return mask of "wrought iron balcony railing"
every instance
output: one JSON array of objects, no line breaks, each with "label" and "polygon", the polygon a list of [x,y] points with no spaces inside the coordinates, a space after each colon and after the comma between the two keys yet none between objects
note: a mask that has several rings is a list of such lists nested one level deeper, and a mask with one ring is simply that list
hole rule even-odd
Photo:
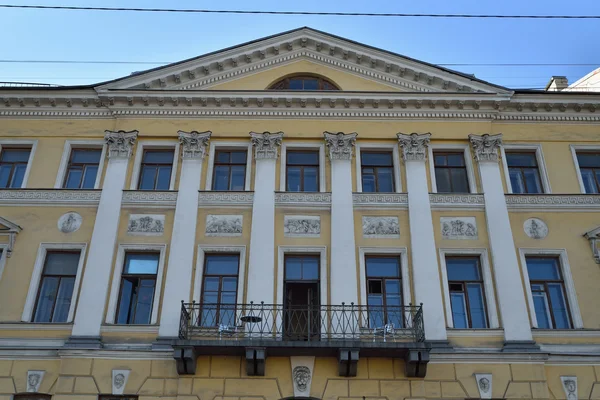
[{"label": "wrought iron balcony railing", "polygon": [[276,304],[203,304],[182,302],[179,336],[184,340],[206,339],[234,341],[238,340],[285,341],[344,341],[353,340],[375,342],[423,342],[425,338],[424,334],[422,305],[396,306],[369,306],[353,305],[287,306]]}]

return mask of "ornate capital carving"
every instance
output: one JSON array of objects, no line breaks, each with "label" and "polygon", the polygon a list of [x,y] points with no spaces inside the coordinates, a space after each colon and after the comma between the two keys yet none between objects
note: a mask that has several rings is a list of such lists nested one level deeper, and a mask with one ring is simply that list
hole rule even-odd
[{"label": "ornate capital carving", "polygon": [[324,138],[329,151],[329,156],[330,160],[351,160],[353,155],[353,151],[356,141],[357,133],[344,134],[343,132],[334,133],[328,132],[324,132]]},{"label": "ornate capital carving", "polygon": [[399,144],[402,149],[402,156],[405,161],[426,161],[427,149],[430,142],[431,133],[420,134],[416,133],[406,134],[398,133],[397,136]]},{"label": "ornate capital carving", "polygon": [[182,158],[187,159],[198,159],[202,160],[205,156],[209,140],[212,132],[208,131],[200,133],[196,131],[187,132],[183,131],[178,131],[179,140],[182,146]]},{"label": "ornate capital carving", "polygon": [[132,150],[138,135],[138,131],[136,130],[127,132],[122,130],[118,131],[105,130],[105,141],[108,146],[108,158],[129,158],[132,153]]},{"label": "ornate capital carving", "polygon": [[258,133],[254,132],[250,132],[251,140],[252,144],[255,148],[255,159],[277,159],[278,155],[278,148],[281,144],[284,133],[282,132],[271,133],[269,132]]},{"label": "ornate capital carving", "polygon": [[470,134],[469,137],[474,154],[474,158],[479,162],[498,162],[498,150],[502,144],[502,134],[490,135],[489,134],[479,135]]}]

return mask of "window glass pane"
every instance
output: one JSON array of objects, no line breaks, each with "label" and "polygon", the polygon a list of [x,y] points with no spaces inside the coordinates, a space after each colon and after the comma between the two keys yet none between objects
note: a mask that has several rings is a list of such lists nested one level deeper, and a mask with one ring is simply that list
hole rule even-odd
[{"label": "window glass pane", "polygon": [[80,253],[72,252],[73,253],[65,252],[48,252],[46,256],[44,270],[44,275],[59,275],[76,276],[80,255]]},{"label": "window glass pane", "polygon": [[12,168],[12,164],[8,165],[1,165],[0,168],[0,187],[5,188],[7,188],[9,184],[9,181]]},{"label": "window glass pane", "polygon": [[582,179],[584,184],[585,192],[589,194],[596,193],[598,193],[599,188],[597,186],[594,175],[594,171],[590,170],[582,169],[581,171]]},{"label": "window glass pane", "polygon": [[217,165],[214,170],[214,185],[213,190],[218,190],[225,191],[229,190],[229,166],[225,166]]},{"label": "window glass pane", "polygon": [[446,155],[447,161],[447,165],[450,166],[460,167],[461,166],[465,166],[465,162],[464,155],[463,153],[452,153],[454,154],[450,154]]},{"label": "window glass pane", "polygon": [[63,278],[61,280],[57,295],[53,318],[53,322],[58,323],[62,323],[67,322],[74,286],[75,278]]},{"label": "window glass pane", "polygon": [[86,189],[93,189],[95,185],[97,175],[98,171],[98,167],[96,166],[88,165],[85,169],[85,173],[81,187],[81,188]]},{"label": "window glass pane", "polygon": [[144,190],[154,190],[155,180],[157,169],[155,166],[143,166],[140,179],[139,189]]},{"label": "window glass pane", "polygon": [[393,175],[393,170],[390,168],[378,168],[378,176],[379,192],[394,192]]},{"label": "window glass pane", "polygon": [[247,160],[246,161],[247,152],[245,151],[234,151],[232,152],[231,153],[231,162],[236,164],[243,163],[241,164],[246,164]]},{"label": "window glass pane", "polygon": [[172,170],[171,166],[167,166],[169,167],[159,167],[158,170],[158,176],[156,184],[156,190],[169,190]]},{"label": "window glass pane", "polygon": [[440,192],[449,192],[451,191],[450,180],[450,174],[449,170],[445,169],[437,168],[436,167],[435,172],[437,191]]},{"label": "window glass pane", "polygon": [[11,188],[21,188],[25,174],[26,168],[27,167],[24,163],[19,165],[15,165],[13,173],[12,181],[10,185]]},{"label": "window glass pane", "polygon": [[450,257],[446,259],[448,279],[450,281],[476,281],[480,280],[479,266],[479,262],[478,258],[458,258]]},{"label": "window glass pane", "polygon": [[235,293],[237,290],[237,277],[224,277],[222,280],[222,290],[225,291],[230,291]]},{"label": "window glass pane", "polygon": [[67,176],[64,187],[70,189],[76,189],[80,188],[81,177],[83,172],[81,168],[77,167],[71,167],[67,172]]},{"label": "window glass pane", "polygon": [[368,288],[369,294],[383,294],[383,290],[382,281],[380,280],[369,280],[368,283]]},{"label": "window glass pane", "polygon": [[319,259],[315,257],[308,257],[303,259],[303,280],[319,280]]},{"label": "window glass pane", "polygon": [[364,166],[393,166],[392,159],[392,152],[382,152],[378,153],[372,152],[366,152],[362,151],[361,154],[361,164]]},{"label": "window glass pane", "polygon": [[302,280],[302,259],[298,257],[285,257],[285,270],[286,280]]},{"label": "window glass pane", "polygon": [[231,181],[231,186],[230,190],[237,191],[243,191],[245,188],[245,179],[246,169],[245,165],[241,166],[232,166],[231,169],[232,170],[231,177],[232,183]]},{"label": "window glass pane", "polygon": [[393,308],[401,306],[401,297],[397,294],[392,294],[386,293],[386,306],[392,308],[388,310],[388,313],[398,312],[396,311],[398,310]]},{"label": "window glass pane", "polygon": [[557,259],[551,258],[541,258],[527,257],[526,260],[527,267],[530,280],[556,280],[560,279]]},{"label": "window glass pane", "polygon": [[384,323],[384,311],[382,307],[383,305],[383,299],[381,295],[368,295],[369,319],[369,328],[378,328],[383,327]]},{"label": "window glass pane", "polygon": [[37,302],[36,311],[34,317],[33,322],[51,322],[52,315],[52,311],[57,293],[60,278],[54,277],[44,277],[40,285],[40,289]]},{"label": "window glass pane", "polygon": [[2,162],[20,162],[27,163],[30,155],[30,150],[26,149],[6,149],[2,151]]},{"label": "window glass pane", "polygon": [[567,329],[571,328],[569,318],[569,316],[563,289],[561,284],[548,284],[549,293],[552,305],[552,311],[554,319],[556,325],[555,328],[558,329]]},{"label": "window glass pane", "polygon": [[447,164],[447,160],[445,155],[437,154],[434,153],[434,166],[446,166]]},{"label": "window glass pane", "polygon": [[543,193],[538,169],[524,169],[524,174],[527,185],[527,193]]},{"label": "window glass pane", "polygon": [[125,268],[124,273],[129,274],[156,274],[157,272],[159,258],[159,254],[155,253],[127,253],[126,255]]},{"label": "window glass pane", "polygon": [[547,329],[551,328],[548,304],[546,298],[545,293],[538,293],[533,294],[534,307],[536,315],[537,322],[538,324],[538,328]]},{"label": "window glass pane", "polygon": [[202,309],[201,319],[199,324],[204,327],[217,326],[217,295],[208,296],[205,294],[203,302]]},{"label": "window glass pane", "polygon": [[89,150],[77,149],[73,149],[71,157],[71,163],[75,163],[99,164],[101,153],[100,149]]},{"label": "window glass pane", "polygon": [[387,277],[399,277],[399,262],[398,258],[394,257],[366,257],[367,276],[372,277],[376,276]]},{"label": "window glass pane", "polygon": [[135,318],[132,324],[149,324],[151,320],[152,305],[154,296],[154,291],[155,281],[152,279],[143,279],[138,289],[137,302],[135,312]]},{"label": "window glass pane", "polygon": [[173,163],[174,150],[162,150],[160,151],[145,151],[143,159],[143,163],[152,163],[169,164]]},{"label": "window glass pane", "polygon": [[367,173],[365,169],[363,169],[362,178],[362,191],[365,192],[376,192],[375,180],[375,176],[372,174]]},{"label": "window glass pane", "polygon": [[453,322],[454,328],[460,329],[464,329],[468,328],[468,323],[466,311],[466,306],[464,293],[451,292],[450,297],[451,306],[453,317]]},{"label": "window glass pane", "polygon": [[510,180],[511,182],[511,186],[513,193],[518,194],[524,193],[526,192],[525,183],[520,169],[509,169]]},{"label": "window glass pane", "polygon": [[468,294],[471,320],[472,325],[471,328],[487,328],[486,314],[485,309],[484,303],[483,290],[480,284],[475,284],[471,283],[467,285],[467,290]]},{"label": "window glass pane", "polygon": [[235,325],[234,320],[235,322],[235,306],[231,305],[233,306],[221,306],[219,316],[219,324],[224,325],[230,326],[234,326]]},{"label": "window glass pane", "polygon": [[128,323],[128,319],[130,314],[130,309],[132,305],[132,298],[134,294],[134,285],[137,280],[135,279],[128,279],[126,278],[122,280],[121,295],[118,309],[118,313],[116,321],[117,324],[124,324]]},{"label": "window glass pane", "polygon": [[300,191],[300,171],[301,171],[300,167],[288,167],[287,170],[287,190],[290,191],[296,192]]},{"label": "window glass pane", "polygon": [[452,192],[457,193],[469,193],[469,188],[467,174],[465,169],[461,168],[454,168],[450,170],[451,174],[452,184]]},{"label": "window glass pane", "polygon": [[218,304],[218,294],[215,292],[205,292],[203,298],[203,304]]},{"label": "window glass pane", "polygon": [[584,152],[582,153],[577,153],[577,157],[578,161],[580,167],[589,167],[600,168],[600,153],[590,153]]},{"label": "window glass pane", "polygon": [[221,295],[221,304],[235,304],[236,302],[236,293],[234,292],[222,292]]},{"label": "window glass pane", "polygon": [[204,283],[203,288],[204,292],[214,291],[218,291],[219,289],[219,284],[220,278],[216,277],[205,277],[204,279]]},{"label": "window glass pane", "polygon": [[289,89],[292,90],[302,90],[303,88],[303,80],[301,79],[295,79],[293,78],[289,80]]},{"label": "window glass pane", "polygon": [[319,89],[318,85],[318,81],[315,79],[304,79],[304,90],[317,90]]},{"label": "window glass pane", "polygon": [[400,281],[398,280],[394,280],[388,279],[385,281],[386,289],[386,294],[389,295],[396,294],[400,294],[401,292],[400,285]]},{"label": "window glass pane", "polygon": [[319,161],[319,153],[316,151],[288,151],[287,154],[287,165],[318,165]]},{"label": "window glass pane", "polygon": [[216,158],[215,156],[216,162],[223,163],[230,163],[230,157],[231,153],[229,152],[223,151],[220,151],[216,152]]},{"label": "window glass pane", "polygon": [[205,273],[209,275],[238,275],[239,259],[239,255],[209,255],[206,259],[206,269]]},{"label": "window glass pane", "polygon": [[319,191],[318,184],[318,167],[304,167],[304,192],[315,192]]},{"label": "window glass pane", "polygon": [[506,156],[507,163],[509,167],[537,167],[537,162],[535,153],[524,153],[520,152],[508,153],[507,151]]}]

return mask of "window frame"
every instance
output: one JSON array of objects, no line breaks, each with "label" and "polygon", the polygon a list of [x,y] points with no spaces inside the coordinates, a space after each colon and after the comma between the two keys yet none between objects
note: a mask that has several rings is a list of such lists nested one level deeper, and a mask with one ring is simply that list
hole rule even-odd
[{"label": "window frame", "polygon": [[[77,273],[75,279],[74,287],[71,299],[71,303],[66,323],[72,323],[76,309],[76,305],[78,301],[79,290],[81,285],[82,274],[86,256],[87,243],[41,243],[38,250],[26,299],[24,308],[21,319],[24,322],[38,324],[32,321],[33,317],[33,312],[35,308],[44,265],[48,251],[80,251],[80,257],[77,269]],[[46,324],[62,324],[60,323],[43,323]]]},{"label": "window frame", "polygon": [[[279,190],[282,192],[287,192],[287,153],[288,149],[291,151],[303,151],[307,150],[318,151],[319,157],[319,171],[318,178],[319,192],[326,192],[326,165],[325,147],[324,143],[317,142],[293,143],[290,144],[282,143],[280,151],[281,151],[280,180],[280,185]],[[299,193],[312,193],[310,192],[296,192]],[[290,193],[296,193],[295,191]]]},{"label": "window frame", "polygon": [[[376,151],[387,152],[392,151],[392,156],[394,189],[394,193],[402,193],[402,185],[400,165],[399,147],[397,143],[376,143],[363,142],[355,144],[356,154],[355,160],[356,168],[356,192],[363,192],[362,181],[362,170],[361,153],[362,151],[371,152],[378,152]],[[387,193],[385,192],[372,192],[375,193]]]},{"label": "window frame", "polygon": [[[27,188],[27,184],[30,173],[36,148],[37,148],[37,140],[24,140],[4,139],[0,141],[0,153],[4,147],[9,148],[30,148],[30,153],[24,175],[22,183],[20,188],[22,189]],[[2,188],[0,190],[13,189],[19,189],[17,188]]]},{"label": "window frame", "polygon": [[366,256],[398,256],[400,260],[400,278],[402,282],[402,305],[407,306],[414,303],[412,300],[411,283],[410,279],[407,247],[359,247],[359,270],[360,300],[360,304],[366,307],[367,305],[368,292],[367,287],[368,281],[366,271]]},{"label": "window frame", "polygon": [[250,142],[246,141],[242,142],[238,141],[221,141],[215,142],[211,141],[209,149],[208,166],[205,178],[205,191],[213,191],[213,180],[215,160],[215,153],[217,149],[222,150],[238,150],[245,149],[247,152],[246,171],[244,191],[251,191],[251,177],[253,156],[252,145]]},{"label": "window frame", "polygon": [[[546,165],[541,144],[504,144],[500,150],[507,193],[513,194],[512,184],[510,179],[509,168],[507,161],[506,152],[525,152],[523,153],[535,152],[538,171],[539,174],[543,192],[538,194],[550,194],[552,193],[547,171]],[[522,195],[533,195],[536,193],[524,193]]]},{"label": "window frame", "polygon": [[596,152],[600,153],[600,146],[596,145],[570,145],[570,149],[572,154],[573,162],[575,167],[580,188],[580,192],[583,194],[587,194],[583,180],[577,156],[577,152],[592,152],[596,153]]},{"label": "window frame", "polygon": [[[526,257],[530,256],[537,257],[554,257],[558,258],[559,266],[563,280],[567,305],[570,315],[572,328],[566,330],[580,329],[584,328],[583,322],[576,294],[575,286],[572,277],[566,249],[549,249],[527,248],[519,248],[519,255],[521,266],[521,271],[524,283],[529,310],[531,325],[534,328],[538,328],[537,318],[533,301],[533,295],[531,289],[531,281],[529,277],[526,261]],[[551,331],[559,331],[565,329],[557,329],[555,328]]]},{"label": "window frame", "polygon": [[175,190],[175,181],[177,176],[179,155],[180,155],[180,143],[173,141],[144,140],[137,142],[134,164],[130,185],[130,190],[134,190],[138,191],[139,182],[140,182],[142,162],[145,150],[168,150],[173,149],[173,155],[172,169],[170,178],[169,191]]},{"label": "window frame", "polygon": [[[222,293],[222,279],[225,277],[235,277],[237,278],[235,294],[236,292],[236,300],[233,306],[233,314],[236,315],[238,309],[237,305],[241,303],[238,297],[240,283],[243,285],[240,281],[240,264],[241,258],[240,253],[234,252],[208,252],[204,254],[203,261],[203,272],[199,306],[201,317],[204,304],[204,297],[205,287],[203,284],[206,277],[219,277],[219,288],[217,292],[219,296],[218,295],[219,300]],[[235,275],[226,275],[222,274],[218,275],[206,275],[206,269],[208,257],[213,256],[238,256],[238,273]],[[220,319],[221,304],[220,300],[216,303],[215,318],[216,323],[215,326],[219,326],[222,322]],[[213,326],[208,326],[200,325],[204,327],[211,327]]]},{"label": "window frame", "polygon": [[101,189],[101,180],[104,168],[105,159],[106,159],[107,146],[103,140],[65,140],[63,151],[54,187],[55,189],[76,190],[90,190],[88,189],[69,189],[63,188],[68,168],[71,155],[73,149],[96,149],[100,148],[102,149],[98,166],[98,171],[93,189]]},{"label": "window frame", "polygon": [[488,328],[473,328],[461,329],[461,331],[467,330],[480,331],[492,329],[497,329],[500,327],[493,280],[489,260],[488,250],[484,248],[441,248],[438,250],[440,270],[442,279],[442,286],[444,298],[446,324],[447,328],[454,328],[450,298],[449,282],[447,271],[446,257],[479,257],[480,272],[482,277],[484,294],[484,300],[486,308]]},{"label": "window frame", "polygon": [[[338,91],[342,89],[330,79],[326,77],[318,75],[306,74],[294,74],[292,75],[286,76],[277,80],[268,86],[267,90],[291,91],[295,90],[300,91]],[[307,89],[289,89],[289,81],[292,79],[315,79],[318,83],[319,88],[315,90]],[[324,89],[322,85],[325,83],[333,87],[335,89]],[[286,88],[276,88],[276,86],[284,84],[284,83],[288,84]]]},{"label": "window frame", "polygon": [[[465,164],[469,189],[469,192],[464,194],[477,194],[477,189],[470,147],[468,144],[432,144],[428,146],[428,153],[429,169],[431,184],[431,193],[438,193],[435,171],[434,154],[436,152],[454,152],[458,153],[462,152],[464,154]],[[457,192],[451,192],[450,194],[462,194]]]},{"label": "window frame", "polygon": [[318,255],[320,261],[319,270],[319,280],[320,302],[321,305],[329,304],[328,298],[329,292],[327,269],[327,248],[324,246],[278,246],[277,270],[276,291],[276,304],[284,304],[285,268],[285,259],[286,255],[310,255],[308,254]]},{"label": "window frame", "polygon": [[[217,166],[226,166],[228,169],[228,187],[232,187],[232,172],[234,166],[243,166],[247,169],[247,164],[241,163],[237,163],[232,161],[232,153],[239,153],[243,152],[242,150],[226,149],[216,149],[215,152],[215,158],[213,161],[213,171],[212,176],[206,178],[211,180],[211,186],[214,187],[215,186],[216,176],[215,171]],[[221,154],[229,154],[229,162],[225,163],[218,161],[216,155]],[[244,188],[246,185],[246,174],[244,174]],[[222,191],[237,191],[229,189],[225,190],[219,190]],[[248,157],[248,154],[245,156]]]},{"label": "window frame", "polygon": [[[131,327],[131,330],[135,330],[141,326],[156,325],[158,322],[159,307],[161,299],[164,276],[165,255],[167,247],[166,244],[119,244],[115,263],[114,267],[109,299],[108,307],[105,320],[105,325]],[[155,287],[150,324],[116,324],[117,309],[121,290],[121,280],[125,264],[125,256],[127,252],[137,253],[148,252],[159,252],[159,258]]]}]

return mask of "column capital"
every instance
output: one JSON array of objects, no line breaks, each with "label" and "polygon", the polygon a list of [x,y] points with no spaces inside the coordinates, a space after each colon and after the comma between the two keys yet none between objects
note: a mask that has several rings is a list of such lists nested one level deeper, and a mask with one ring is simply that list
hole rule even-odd
[{"label": "column capital", "polygon": [[329,156],[330,160],[351,160],[353,155],[353,147],[355,146],[357,134],[356,132],[347,134],[341,132],[333,133],[325,131],[324,134],[324,138],[329,151]]},{"label": "column capital", "polygon": [[502,134],[491,135],[489,134],[478,135],[470,134],[469,138],[474,154],[475,161],[481,162],[498,162],[498,151],[502,145]]},{"label": "column capital", "polygon": [[108,155],[109,159],[128,159],[132,153],[132,150],[139,132],[137,130],[129,131],[115,131],[105,130],[105,142],[108,146]]},{"label": "column capital", "polygon": [[200,132],[194,131],[188,132],[182,131],[178,131],[178,135],[180,143],[182,146],[182,159],[198,159],[203,160],[206,154],[206,149],[212,133],[211,131]]},{"label": "column capital", "polygon": [[431,133],[425,133],[421,134],[415,133],[408,134],[398,133],[397,136],[399,143],[399,145],[402,149],[402,156],[404,161],[426,161],[427,151],[430,141]]},{"label": "column capital", "polygon": [[250,132],[251,140],[252,145],[255,147],[255,159],[277,159],[278,155],[278,147],[281,146],[282,141],[284,133],[282,132],[271,133],[269,132],[258,133],[254,132]]}]

